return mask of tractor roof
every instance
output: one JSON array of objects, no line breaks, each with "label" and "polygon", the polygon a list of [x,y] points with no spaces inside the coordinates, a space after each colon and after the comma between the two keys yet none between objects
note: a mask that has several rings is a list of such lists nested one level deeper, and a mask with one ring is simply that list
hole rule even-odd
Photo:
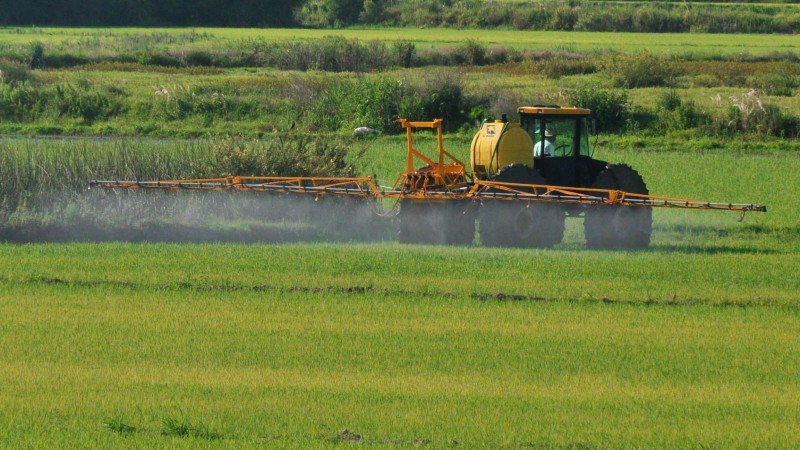
[{"label": "tractor roof", "polygon": [[550,105],[536,105],[532,106],[524,106],[518,108],[518,113],[521,114],[546,115],[570,115],[587,116],[591,115],[591,110],[582,108],[572,107],[562,107]]}]

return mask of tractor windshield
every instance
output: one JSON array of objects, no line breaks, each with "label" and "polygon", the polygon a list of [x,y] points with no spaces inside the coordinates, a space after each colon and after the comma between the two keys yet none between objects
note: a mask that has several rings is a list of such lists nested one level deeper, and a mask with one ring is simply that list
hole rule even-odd
[{"label": "tractor windshield", "polygon": [[523,117],[522,126],[530,135],[534,143],[534,157],[564,157],[577,155],[590,156],[588,125],[587,116],[555,116],[539,117]]}]

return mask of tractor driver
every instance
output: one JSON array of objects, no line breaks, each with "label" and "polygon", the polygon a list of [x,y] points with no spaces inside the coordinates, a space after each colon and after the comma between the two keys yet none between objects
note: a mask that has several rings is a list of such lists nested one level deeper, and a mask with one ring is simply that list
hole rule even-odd
[{"label": "tractor driver", "polygon": [[549,127],[545,129],[544,138],[545,136],[544,145],[544,152],[542,152],[542,140],[537,141],[534,147],[534,157],[550,156],[554,155],[556,147],[555,146],[556,133],[554,129]]}]

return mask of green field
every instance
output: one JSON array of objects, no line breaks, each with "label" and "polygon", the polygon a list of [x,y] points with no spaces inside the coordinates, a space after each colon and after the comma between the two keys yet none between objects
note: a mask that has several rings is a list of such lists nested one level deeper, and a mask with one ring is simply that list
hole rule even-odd
[{"label": "green field", "polygon": [[526,251],[386,245],[151,245],[107,244],[2,246],[1,340],[0,442],[9,447],[235,447],[326,448],[356,440],[380,448],[417,446],[473,448],[521,447],[642,448],[796,448],[799,393],[796,336],[799,325],[797,237],[790,251],[697,252],[686,249],[629,253],[570,251]]},{"label": "green field", "polygon": [[[325,240],[327,235],[294,233],[295,223],[257,224],[249,214],[262,197],[216,196],[212,202],[189,196],[176,208],[136,195],[85,190],[91,179],[221,176],[236,167],[220,156],[252,157],[235,143],[263,150],[277,139],[314,128],[315,99],[344,80],[436,83],[456,72],[465,97],[489,97],[493,109],[542,100],[563,103],[568,91],[585,85],[611,89],[608,72],[546,76],[531,61],[483,66],[393,68],[378,74],[303,72],[260,67],[168,67],[113,59],[212,50],[222,54],[240,43],[314,41],[333,34],[362,40],[413,41],[421,52],[459,47],[472,38],[485,46],[557,52],[568,70],[573,58],[606,58],[648,50],[690,68],[670,85],[626,89],[637,121],[659,113],[666,92],[674,90],[716,121],[735,108],[728,102],[781,69],[797,70],[798,39],[782,35],[650,35],[426,29],[264,30],[223,29],[0,28],[0,55],[25,55],[41,42],[46,55],[89,55],[101,64],[35,69],[12,63],[20,84],[2,85],[0,115],[20,110],[18,120],[1,123],[0,155],[0,306],[0,448],[394,448],[798,448],[800,415],[800,196],[800,155],[796,136],[714,129],[639,129],[637,124],[592,139],[597,159],[630,164],[642,174],[652,194],[700,200],[765,204],[770,212],[740,216],[730,212],[655,209],[652,245],[636,252],[586,250],[581,219],[568,219],[564,242],[549,250],[401,245],[393,241],[393,217],[375,219],[383,234]],[[312,136],[345,153],[346,169],[390,186],[404,166],[404,139],[390,134],[358,140],[349,124]],[[788,74],[777,92],[760,97],[792,131],[800,108],[797,82]],[[445,135],[445,148],[467,161],[473,126]],[[33,139],[22,134],[101,134],[104,138]],[[328,228],[355,228],[363,217],[325,218]],[[148,235],[147,223],[182,223],[168,235]],[[85,237],[107,225],[115,231],[94,236],[96,242],[58,242]],[[418,146],[430,154],[434,140],[421,135]],[[28,116],[27,104],[41,108],[37,117]]]},{"label": "green field", "polygon": [[[795,153],[732,153],[616,152],[601,148],[596,156],[637,166],[655,194],[767,203],[770,213],[748,215],[742,224],[733,213],[656,210],[653,245],[645,251],[585,251],[579,221],[569,222],[566,241],[553,250],[410,246],[393,243],[191,244],[0,244],[0,405],[0,444],[9,447],[330,448],[357,442],[371,447],[546,448],[793,448],[800,445],[795,429],[800,408],[796,339],[800,324],[800,240],[796,174],[800,161]],[[366,155],[380,177],[389,177],[402,163],[401,140],[385,137],[369,145]],[[464,152],[463,142],[447,140],[449,147]]]},{"label": "green field", "polygon": [[476,39],[488,46],[505,46],[521,49],[594,52],[610,51],[633,52],[644,50],[672,55],[725,56],[748,54],[754,56],[778,52],[799,52],[800,46],[794,36],[788,35],[675,33],[671,34],[649,34],[545,31],[428,29],[394,28],[350,28],[341,30],[197,28],[193,29],[147,28],[113,28],[100,30],[92,28],[0,27],[0,40],[8,47],[19,46],[23,48],[33,42],[40,42],[59,50],[81,51],[116,46],[127,40],[133,45],[140,41],[145,44],[147,37],[158,37],[151,45],[167,48],[206,48],[212,46],[223,46],[244,40],[261,39],[274,42],[318,39],[333,35],[362,40],[378,40],[386,42],[409,41],[416,43],[420,48],[451,46],[458,45],[469,39]]}]

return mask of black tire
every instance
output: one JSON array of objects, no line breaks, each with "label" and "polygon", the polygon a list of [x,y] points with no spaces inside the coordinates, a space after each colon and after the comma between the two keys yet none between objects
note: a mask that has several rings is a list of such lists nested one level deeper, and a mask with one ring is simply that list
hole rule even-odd
[{"label": "black tire", "polygon": [[[629,206],[596,205],[588,207],[585,214],[584,227],[587,247],[595,249],[629,249],[646,248],[650,242],[652,231],[652,211],[651,207]],[[643,179],[635,170],[625,164],[610,166],[598,176],[592,187],[599,189],[621,190],[629,193],[648,194],[649,192]]]},{"label": "black tire", "polygon": [[[482,244],[488,246],[543,248],[551,248],[563,239],[565,223],[565,211],[559,204],[543,202],[514,200],[503,200],[487,198],[482,203],[480,212],[479,229]],[[513,164],[502,169],[493,181],[533,184],[548,184],[538,171],[523,165]]]},{"label": "black tire", "polygon": [[475,215],[469,203],[455,200],[451,201],[429,202],[416,201],[411,199],[403,199],[400,204],[400,210],[398,214],[399,224],[398,240],[402,243],[440,245],[471,245],[474,239],[475,229]]}]

